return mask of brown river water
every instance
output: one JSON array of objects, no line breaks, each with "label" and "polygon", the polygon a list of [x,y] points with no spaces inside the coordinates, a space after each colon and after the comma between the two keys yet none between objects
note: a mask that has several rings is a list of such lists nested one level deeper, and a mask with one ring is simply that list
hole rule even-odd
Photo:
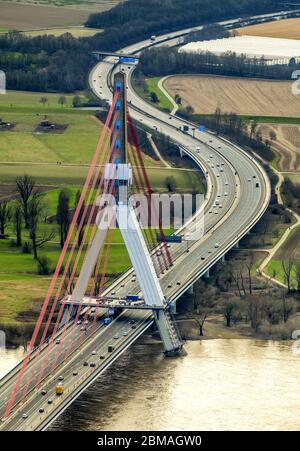
[{"label": "brown river water", "polygon": [[[134,345],[77,400],[67,410],[52,426],[51,430],[179,430],[300,430],[300,354],[294,351],[292,342],[279,342],[241,339],[233,340],[213,340],[188,342],[185,346],[188,356],[174,359],[164,358],[159,344],[146,345],[141,342]],[[17,350],[0,350],[0,377],[22,357],[22,349]]]}]

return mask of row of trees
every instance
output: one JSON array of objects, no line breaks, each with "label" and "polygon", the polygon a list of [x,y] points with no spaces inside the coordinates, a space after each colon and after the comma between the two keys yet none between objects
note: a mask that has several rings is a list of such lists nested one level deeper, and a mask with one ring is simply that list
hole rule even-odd
[{"label": "row of trees", "polygon": [[[286,274],[286,280],[288,284],[288,290],[282,289],[273,289],[268,286],[263,290],[257,291],[254,287],[253,274],[254,262],[254,258],[250,256],[250,259],[243,264],[235,265],[231,263],[221,264],[217,265],[213,275],[213,284],[207,280],[199,280],[194,286],[193,292],[190,305],[186,315],[198,324],[200,337],[204,335],[204,329],[205,323],[210,316],[214,314],[222,314],[224,318],[226,326],[230,327],[242,322],[246,324],[249,323],[253,332],[258,333],[264,324],[268,324],[274,326],[287,323],[291,317],[297,310],[297,302],[290,295],[291,290],[289,284],[291,266],[296,264],[289,261],[281,261]],[[300,283],[298,286],[298,292],[300,295]],[[300,274],[300,267],[298,266],[299,276]]]},{"label": "row of trees", "polygon": [[[30,177],[26,175],[24,177],[17,179],[16,184],[18,194],[18,198],[14,203],[2,202],[0,204],[0,214],[1,232],[2,238],[5,238],[5,229],[9,222],[12,222],[14,231],[16,235],[16,244],[18,247],[22,246],[22,233],[24,227],[27,231],[31,242],[33,254],[35,259],[38,259],[38,248],[42,247],[47,242],[54,238],[56,232],[52,231],[48,233],[39,233],[41,219],[44,219],[45,207],[42,196],[36,188],[36,182]],[[26,241],[24,244],[24,252],[29,252],[29,245]]]},{"label": "row of trees", "polygon": [[[33,253],[34,259],[38,261],[40,265],[44,264],[44,268],[49,273],[49,263],[38,256],[38,250],[47,243],[55,238],[57,232],[54,227],[49,231],[47,227],[42,227],[42,224],[49,223],[47,206],[45,203],[44,197],[38,189],[35,180],[27,174],[16,180],[17,199],[11,202],[3,201],[0,202],[0,236],[2,239],[9,238],[5,231],[10,224],[15,235],[15,243],[17,247],[22,247],[23,253]],[[76,193],[74,206],[70,206],[70,193],[63,189],[59,194],[55,219],[58,225],[60,244],[61,248],[63,247],[69,230],[73,209],[77,207],[81,194],[80,190]],[[78,237],[78,246],[81,244],[85,228],[84,223]],[[85,205],[83,204],[77,219],[77,227],[79,227]],[[23,240],[24,232],[29,237],[30,242]]]},{"label": "row of trees", "polygon": [[[280,0],[241,0],[237,2],[236,0],[227,0],[225,9],[223,0],[216,0],[212,2],[209,0],[189,0],[188,7],[185,0],[148,0],[146,3],[139,0],[128,0],[126,3],[122,2],[114,8],[104,13],[92,14],[87,21],[87,25],[91,27],[109,29],[113,27],[126,33],[126,29],[130,32],[132,27],[137,26],[140,34],[144,28],[148,32],[154,33],[173,30],[211,22],[216,22],[226,18],[235,17],[242,15],[258,14],[263,12],[275,10],[280,6]],[[144,33],[144,37],[148,37]]]},{"label": "row of trees", "polygon": [[263,57],[259,58],[250,59],[243,55],[238,55],[235,53],[225,53],[221,55],[216,55],[210,52],[194,53],[181,52],[176,48],[160,47],[162,48],[153,48],[146,51],[142,54],[140,61],[140,68],[145,76],[163,76],[175,74],[207,74],[257,78],[276,79],[286,79],[291,80],[292,72],[300,68],[299,64],[292,60],[290,65],[283,65],[279,64],[269,65]]},{"label": "row of trees", "polygon": [[[272,150],[272,144],[277,138],[276,134],[272,131],[268,137],[264,139],[262,134],[258,127],[259,124],[255,121],[252,121],[249,127],[249,122],[240,117],[235,113],[223,113],[218,107],[212,116],[197,116],[197,121],[220,134],[228,136],[236,141],[241,145],[246,146],[259,154],[265,161],[272,161],[274,157],[274,154]],[[193,120],[194,116],[194,111],[192,107],[187,106],[186,111],[180,111],[178,114],[189,120]]]},{"label": "row of trees", "polygon": [[[216,0],[212,3],[208,0],[190,0],[188,9],[185,0],[150,0],[142,3],[138,0],[130,0],[121,4],[107,12],[91,15],[87,22],[88,26],[104,29],[103,33],[98,33],[90,37],[75,38],[69,33],[56,37],[52,35],[47,35],[31,37],[17,32],[13,32],[0,35],[0,68],[6,72],[8,89],[20,89],[24,90],[69,92],[86,89],[88,73],[95,62],[91,50],[116,50],[134,42],[147,38],[156,33],[160,33],[187,27],[201,23],[207,23],[235,16],[277,10],[280,0],[228,0],[225,9],[222,0]],[[167,69],[169,62],[165,61],[162,67]],[[157,64],[155,60],[155,66],[157,71]]]}]

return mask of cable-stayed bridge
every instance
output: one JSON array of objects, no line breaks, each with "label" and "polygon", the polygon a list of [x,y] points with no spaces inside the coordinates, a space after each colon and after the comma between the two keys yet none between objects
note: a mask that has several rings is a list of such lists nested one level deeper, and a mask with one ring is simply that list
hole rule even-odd
[{"label": "cable-stayed bridge", "polygon": [[[169,307],[200,277],[208,271],[259,219],[267,207],[270,196],[269,182],[262,168],[249,156],[232,144],[207,133],[184,134],[179,130],[182,120],[158,111],[141,101],[131,89],[130,78],[127,90],[125,74],[117,70],[112,78],[112,63],[109,58],[95,68],[91,76],[93,80],[105,79],[106,97],[110,97],[109,80],[113,80],[113,94],[109,111],[67,238],[32,337],[28,353],[23,362],[0,382],[0,404],[1,430],[43,430],[145,331],[154,323],[159,330],[166,353],[173,355],[181,352],[182,344]],[[203,171],[207,180],[207,195],[202,207],[183,227],[180,233],[188,235],[201,220],[203,212],[205,220],[203,237],[193,241],[187,250],[186,243],[168,243],[167,238],[158,244],[156,230],[141,231],[128,200],[128,193],[132,187],[149,197],[152,190],[134,129],[134,120],[161,131],[181,146],[181,150],[191,157]],[[106,287],[106,270],[110,255],[112,234],[109,221],[104,221],[109,205],[105,203],[107,198],[115,199],[114,210],[119,226],[126,217],[131,225],[130,230],[119,227],[134,267],[120,277],[110,286]],[[114,313],[118,311],[119,315],[108,324],[108,305]],[[164,230],[158,221],[158,232],[164,239]],[[216,199],[222,199],[222,208],[216,209]],[[57,397],[56,388],[63,385],[63,393]],[[126,302],[132,304],[136,302],[135,308],[126,309]],[[129,98],[130,116],[127,110],[127,94]],[[126,49],[126,54],[134,53],[134,49]],[[102,220],[107,226],[101,228]]]}]

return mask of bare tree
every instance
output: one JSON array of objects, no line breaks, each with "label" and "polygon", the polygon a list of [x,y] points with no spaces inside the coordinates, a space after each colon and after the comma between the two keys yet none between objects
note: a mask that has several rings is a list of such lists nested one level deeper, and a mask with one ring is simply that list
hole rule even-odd
[{"label": "bare tree", "polygon": [[240,298],[242,297],[242,293],[240,285],[240,274],[238,270],[233,268],[231,274],[234,281],[237,287]]},{"label": "bare tree", "polygon": [[299,294],[300,292],[300,265],[299,262],[296,266],[295,264],[295,273],[297,284],[297,290]]},{"label": "bare tree", "polygon": [[41,102],[44,106],[48,101],[48,98],[46,96],[42,96],[40,99],[40,104]]},{"label": "bare tree", "polygon": [[258,124],[256,121],[252,121],[251,123],[250,130],[250,138],[253,139],[255,137]]},{"label": "bare tree", "polygon": [[[85,207],[85,203],[83,202],[79,213],[77,219],[78,240],[78,247],[81,245],[84,234],[84,220],[82,221],[83,214]],[[77,208],[81,196],[81,192],[79,189],[76,193],[75,204],[75,211]],[[80,227],[81,222],[82,222],[82,226]]]},{"label": "bare tree", "polygon": [[41,247],[46,243],[54,238],[55,232],[53,231],[47,234],[45,233],[38,237],[38,228],[40,219],[43,213],[43,209],[44,207],[41,196],[37,193],[34,193],[31,197],[28,204],[28,218],[30,237],[32,244],[34,256],[34,260],[38,258],[37,250]]},{"label": "bare tree", "polygon": [[204,326],[205,322],[209,316],[212,312],[215,305],[216,299],[216,291],[214,287],[210,285],[206,286],[203,281],[199,281],[194,285],[193,304],[194,310],[192,316],[199,328],[199,335],[204,337]]},{"label": "bare tree", "polygon": [[61,106],[62,107],[66,104],[67,100],[65,96],[63,95],[61,95],[60,97],[59,95],[58,102]]},{"label": "bare tree", "polygon": [[286,294],[284,290],[282,290],[282,294],[281,298],[282,304],[282,317],[284,322],[286,323],[290,317],[295,311],[297,306],[296,305],[294,300],[288,299],[287,300]]},{"label": "bare tree", "polygon": [[246,298],[248,316],[250,320],[252,329],[257,333],[258,332],[260,327],[266,316],[266,314],[265,299],[261,296],[252,296],[247,299]]},{"label": "bare tree", "polygon": [[16,180],[16,186],[19,193],[21,203],[22,207],[25,224],[25,228],[29,228],[28,206],[30,198],[35,192],[36,194],[35,186],[36,184],[34,179],[29,176],[25,174],[24,176]]},{"label": "bare tree", "polygon": [[19,201],[15,203],[12,214],[12,219],[14,226],[14,230],[16,234],[16,245],[21,247],[22,243],[22,234],[23,216],[22,207]]},{"label": "bare tree", "polygon": [[4,237],[5,233],[5,229],[8,222],[10,218],[10,211],[9,207],[8,202],[4,201],[6,202],[0,202],[0,232]]},{"label": "bare tree", "polygon": [[244,281],[244,274],[243,272],[244,268],[242,267],[240,267],[239,271],[240,275],[241,287],[245,296],[247,295],[247,294]]},{"label": "bare tree", "polygon": [[70,224],[69,206],[69,202],[70,198],[69,194],[63,190],[59,192],[59,196],[57,208],[57,223],[59,224],[60,228],[60,242],[61,248],[63,248],[68,232]]},{"label": "bare tree", "polygon": [[238,310],[239,306],[237,300],[233,299],[227,299],[229,300],[224,300],[222,304],[222,311],[226,324],[227,327],[231,327],[231,325],[237,315]]},{"label": "bare tree", "polygon": [[292,277],[292,271],[294,266],[294,262],[291,258],[287,260],[282,260],[282,267],[284,274],[285,283],[287,284],[288,289],[288,293],[292,292],[291,291]]},{"label": "bare tree", "polygon": [[249,260],[247,260],[246,265],[247,270],[248,274],[248,278],[249,294],[252,295],[252,272],[255,262],[254,254],[253,251],[251,251]]}]

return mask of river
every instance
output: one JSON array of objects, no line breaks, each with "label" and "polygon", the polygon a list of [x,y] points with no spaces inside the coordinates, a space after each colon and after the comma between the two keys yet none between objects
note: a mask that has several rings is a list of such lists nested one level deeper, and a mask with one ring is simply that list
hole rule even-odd
[{"label": "river", "polygon": [[[290,342],[281,342],[241,339],[232,340],[213,340],[188,342],[185,347],[188,355],[180,358],[168,359],[163,357],[160,345],[138,343],[133,346],[76,401],[69,408],[52,426],[52,430],[231,430],[300,430],[300,393],[299,389],[300,367],[300,355],[294,352]],[[21,350],[0,352],[0,367],[2,372],[4,364],[7,369],[20,358]]]}]

